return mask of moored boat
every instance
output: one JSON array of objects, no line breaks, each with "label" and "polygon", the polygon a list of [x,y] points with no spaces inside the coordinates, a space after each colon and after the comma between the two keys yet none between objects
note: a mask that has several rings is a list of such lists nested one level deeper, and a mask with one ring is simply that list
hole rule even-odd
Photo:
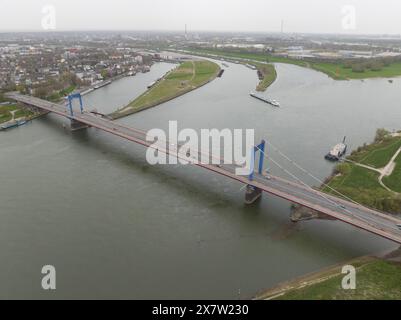
[{"label": "moored boat", "polygon": [[345,154],[347,150],[347,146],[345,143],[346,137],[344,137],[343,142],[336,145],[332,148],[328,154],[326,154],[325,159],[331,161],[339,161]]},{"label": "moored boat", "polygon": [[0,126],[0,130],[5,130],[21,126],[27,123],[28,122],[24,119],[20,120],[16,120],[10,121],[1,125]]}]

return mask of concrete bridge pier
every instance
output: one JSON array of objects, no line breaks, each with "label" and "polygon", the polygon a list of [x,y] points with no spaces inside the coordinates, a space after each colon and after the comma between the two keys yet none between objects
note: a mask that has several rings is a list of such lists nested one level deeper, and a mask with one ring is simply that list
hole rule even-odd
[{"label": "concrete bridge pier", "polygon": [[71,119],[71,131],[75,131],[85,129],[89,127],[89,126],[83,123],[73,119]]},{"label": "concrete bridge pier", "polygon": [[246,189],[245,198],[245,203],[248,204],[252,204],[261,198],[262,192],[262,190],[261,189],[251,185],[247,185]]}]

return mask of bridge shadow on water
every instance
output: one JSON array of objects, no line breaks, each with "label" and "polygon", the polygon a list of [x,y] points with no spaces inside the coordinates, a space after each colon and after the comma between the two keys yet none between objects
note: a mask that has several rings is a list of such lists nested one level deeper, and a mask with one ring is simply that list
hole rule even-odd
[{"label": "bridge shadow on water", "polygon": [[[346,256],[356,256],[361,254],[360,248],[351,246],[345,247],[336,237],[308,228],[309,235],[302,235],[302,242],[297,240],[306,223],[324,223],[319,221],[302,222],[294,223],[290,221],[290,204],[286,201],[264,193],[262,199],[251,205],[244,204],[245,191],[242,184],[214,174],[204,169],[181,165],[155,166],[147,163],[145,157],[145,147],[110,135],[99,130],[93,129],[71,132],[69,128],[69,122],[56,116],[48,115],[36,120],[47,127],[62,134],[70,135],[73,141],[82,146],[88,147],[98,152],[109,160],[117,161],[137,174],[147,174],[157,184],[168,185],[168,188],[196,203],[202,205],[220,215],[229,223],[228,217],[239,213],[241,222],[244,226],[243,230],[252,230],[252,232],[239,233],[238,238],[254,238],[269,239],[269,241],[287,241],[289,246],[295,246],[304,252],[309,250],[312,255],[316,253],[316,244],[323,243],[334,251],[340,251]],[[215,237],[212,241],[223,241],[226,239]],[[215,186],[209,185],[211,180]],[[195,178],[200,175],[201,171],[201,179]],[[224,214],[229,211],[229,215]]]}]

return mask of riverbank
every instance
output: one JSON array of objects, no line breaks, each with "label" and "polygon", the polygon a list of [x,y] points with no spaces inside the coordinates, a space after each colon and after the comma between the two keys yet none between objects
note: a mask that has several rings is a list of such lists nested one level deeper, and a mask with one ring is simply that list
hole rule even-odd
[{"label": "riverbank", "polygon": [[401,62],[395,62],[377,67],[377,64],[372,63],[372,66],[365,66],[362,68],[357,68],[342,62],[320,62],[308,60],[300,60],[284,57],[280,57],[264,53],[238,52],[234,52],[212,49],[188,49],[184,51],[191,54],[203,56],[211,58],[222,58],[259,61],[273,63],[283,63],[296,65],[307,68],[324,73],[335,80],[342,80],[378,78],[391,78],[401,76]]},{"label": "riverbank", "polygon": [[27,120],[31,120],[37,116],[37,114],[16,104],[10,104],[4,105],[0,105],[0,124],[4,124],[11,121],[22,119]]},{"label": "riverbank", "polygon": [[163,78],[159,80],[150,88],[145,92],[130,103],[125,107],[110,114],[111,118],[116,119],[159,105],[196,89],[210,82],[216,78],[221,68],[216,63],[206,60],[197,60],[195,61],[189,61],[181,63],[178,67],[167,73]]},{"label": "riverbank", "polygon": [[[397,190],[401,190],[401,180],[398,179],[400,168],[401,156],[398,155],[396,160],[397,165],[392,165],[393,158],[401,147],[401,136],[393,135],[389,132],[382,129],[378,129],[374,142],[360,147],[354,151],[341,163],[337,165],[332,175],[325,183],[329,186],[325,186],[321,189],[328,193],[335,194],[334,189],[346,196],[364,205],[393,214],[401,214],[401,194],[397,193]],[[385,185],[384,182],[389,183],[394,190]],[[392,166],[392,169],[387,169]]]},{"label": "riverbank", "polygon": [[[255,299],[260,300],[351,300],[388,299],[401,299],[401,292],[399,289],[401,286],[401,251],[399,249],[382,257],[367,256],[362,257],[326,268],[318,272],[312,273],[278,285],[273,288],[264,291],[256,295]],[[342,274],[342,267],[345,265],[352,265],[356,270],[356,290],[344,290],[341,285],[342,280],[346,274]]]},{"label": "riverbank", "polygon": [[[401,214],[401,134],[393,134],[383,129],[378,129],[375,140],[370,144],[366,144],[356,149],[340,163],[334,168],[333,172],[320,187],[320,190],[338,197],[350,199],[364,205],[390,214],[399,215]],[[314,219],[330,219],[327,216],[310,209],[294,205],[291,214],[291,218],[293,222]]]},{"label": "riverbank", "polygon": [[[391,133],[383,129],[378,129],[373,143],[363,145],[355,150],[340,163],[335,168],[331,176],[326,179],[324,185],[320,186],[320,190],[335,196],[348,198],[361,204],[390,214],[401,215],[401,134],[397,133]],[[328,217],[310,209],[294,205],[291,214],[292,221],[300,221],[314,219],[329,219]]]}]

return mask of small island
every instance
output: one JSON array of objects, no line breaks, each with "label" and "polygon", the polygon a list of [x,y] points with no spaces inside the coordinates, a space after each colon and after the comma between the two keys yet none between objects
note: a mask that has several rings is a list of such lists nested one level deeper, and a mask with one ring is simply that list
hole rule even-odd
[{"label": "small island", "polygon": [[266,91],[266,89],[276,80],[277,76],[277,73],[275,68],[273,64],[261,63],[252,63],[257,69],[258,76],[260,81],[255,90],[261,92]]},{"label": "small island", "polygon": [[161,79],[155,83],[144,93],[138,97],[127,106],[109,115],[111,118],[116,119],[156,106],[196,89],[208,83],[216,78],[221,68],[216,63],[206,60],[195,60],[181,63],[178,67],[169,72]]}]

